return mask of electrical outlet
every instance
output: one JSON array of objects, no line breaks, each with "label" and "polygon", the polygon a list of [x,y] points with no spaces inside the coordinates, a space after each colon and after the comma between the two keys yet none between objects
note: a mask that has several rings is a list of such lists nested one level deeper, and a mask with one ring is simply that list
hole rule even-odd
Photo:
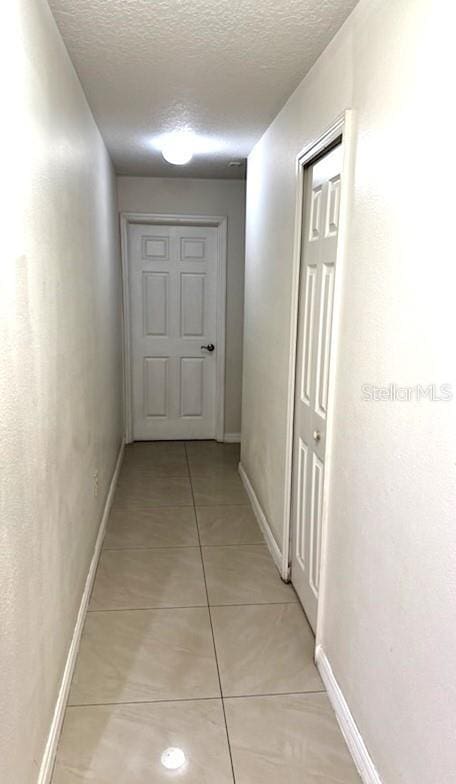
[{"label": "electrical outlet", "polygon": [[99,473],[97,469],[94,473],[93,478],[93,483],[94,497],[97,498],[99,493]]}]

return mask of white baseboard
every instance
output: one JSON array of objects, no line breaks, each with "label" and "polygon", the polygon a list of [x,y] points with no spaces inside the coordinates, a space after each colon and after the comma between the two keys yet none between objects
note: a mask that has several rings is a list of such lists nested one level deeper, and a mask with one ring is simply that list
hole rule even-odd
[{"label": "white baseboard", "polygon": [[37,784],[50,784],[53,772],[54,762],[64,717],[67,700],[79,648],[80,640],[95,576],[109,515],[112,504],[122,460],[125,443],[122,441],[107,496],[87,577],[67,658],[56,704],[38,778]]},{"label": "white baseboard", "polygon": [[329,661],[321,645],[316,648],[315,660],[343,735],[360,776],[364,784],[382,784],[381,780],[351,713],[348,705],[335,677]]},{"label": "white baseboard", "polygon": [[250,500],[254,512],[272,557],[281,575],[282,579],[289,580],[288,571],[286,575],[283,574],[283,558],[279,547],[275,539],[270,526],[242,463],[239,463],[238,469],[240,476]]},{"label": "white baseboard", "polygon": [[223,441],[226,443],[240,443],[241,441],[241,433],[225,433],[224,436]]}]

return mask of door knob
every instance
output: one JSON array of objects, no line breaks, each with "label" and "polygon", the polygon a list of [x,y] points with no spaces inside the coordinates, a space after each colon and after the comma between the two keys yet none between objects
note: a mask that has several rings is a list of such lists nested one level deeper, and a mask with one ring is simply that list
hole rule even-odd
[{"label": "door knob", "polygon": [[210,343],[206,345],[202,345],[201,348],[202,350],[206,350],[209,352],[213,352],[215,348],[214,344]]},{"label": "door knob", "polygon": [[321,439],[321,432],[317,430],[314,430],[313,433],[313,437],[316,442],[319,442]]}]

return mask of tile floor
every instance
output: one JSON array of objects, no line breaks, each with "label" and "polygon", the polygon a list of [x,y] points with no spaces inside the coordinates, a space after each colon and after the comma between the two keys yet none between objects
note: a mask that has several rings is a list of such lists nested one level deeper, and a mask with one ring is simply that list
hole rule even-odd
[{"label": "tile floor", "polygon": [[[58,752],[52,784],[158,784],[177,779],[190,784],[359,784],[359,779],[341,735],[313,661],[313,637],[293,590],[281,581],[271,561],[237,473],[239,447],[208,442],[138,443],[127,448],[87,617]],[[184,750],[185,762],[178,770],[169,770],[161,763],[162,752],[170,747]]]}]

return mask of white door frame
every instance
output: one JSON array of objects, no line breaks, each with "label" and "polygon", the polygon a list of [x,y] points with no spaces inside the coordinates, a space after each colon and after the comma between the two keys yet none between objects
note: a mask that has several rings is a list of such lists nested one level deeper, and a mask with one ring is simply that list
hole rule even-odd
[{"label": "white door frame", "polygon": [[343,286],[344,264],[346,253],[346,242],[352,178],[353,154],[353,110],[346,110],[323,134],[302,149],[296,159],[296,207],[292,286],[291,319],[291,327],[289,347],[289,367],[287,411],[286,453],[282,556],[282,577],[290,580],[291,570],[292,520],[292,480],[294,416],[298,327],[299,290],[301,263],[301,246],[303,215],[304,181],[305,167],[316,156],[325,151],[338,137],[342,136],[343,156],[341,179],[340,219],[337,251],[333,309],[333,318],[330,348],[331,361],[329,371],[325,466],[323,486],[320,580],[320,590],[316,631],[316,640],[317,646],[321,635],[322,610],[324,603],[328,509],[330,480],[332,468],[332,459],[334,428],[335,423],[333,414],[338,356],[339,332],[343,302]]},{"label": "white door frame", "polygon": [[198,215],[120,212],[122,271],[123,325],[123,398],[125,443],[131,443],[133,438],[132,389],[131,371],[132,367],[129,266],[128,251],[128,227],[132,224],[215,227],[217,231],[217,287],[216,362],[216,441],[224,441],[225,358],[226,306],[227,223],[227,216],[214,216]]}]

